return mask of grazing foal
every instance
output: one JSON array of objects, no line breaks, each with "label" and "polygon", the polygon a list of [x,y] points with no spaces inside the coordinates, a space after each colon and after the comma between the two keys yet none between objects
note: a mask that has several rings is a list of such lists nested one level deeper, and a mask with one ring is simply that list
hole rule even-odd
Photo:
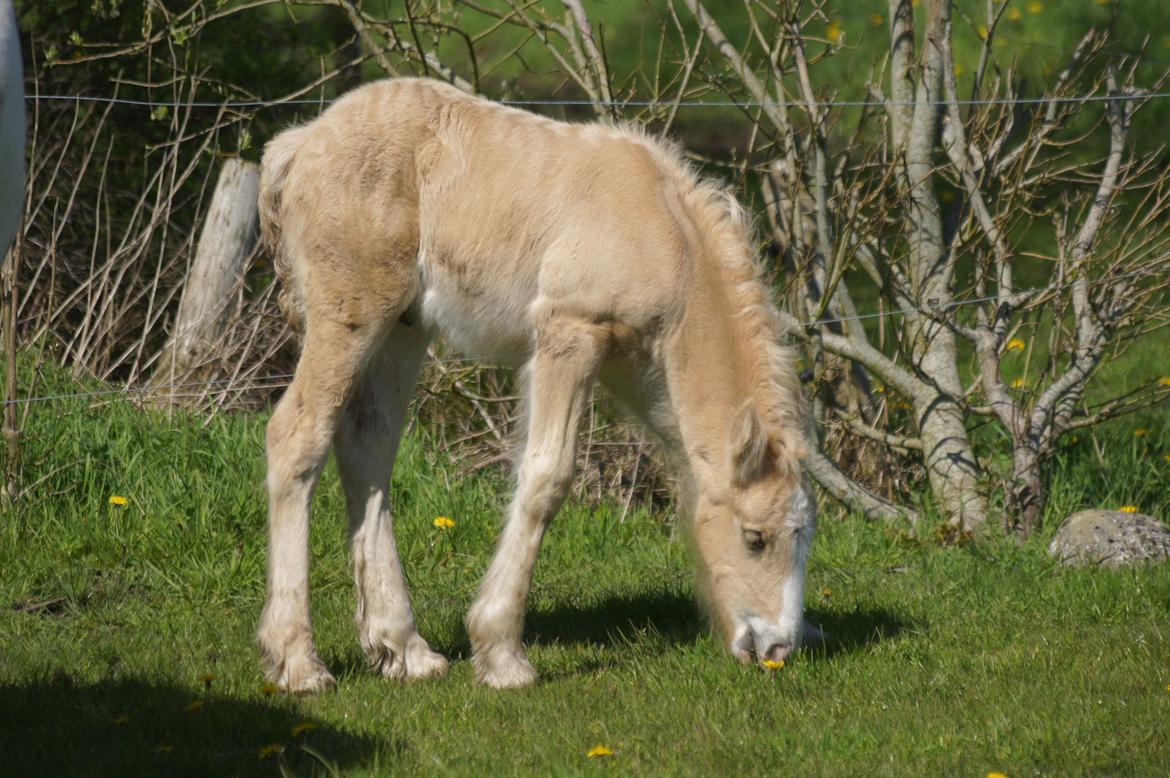
[{"label": "grazing foal", "polygon": [[690,517],[708,599],[731,652],[743,661],[781,661],[801,640],[804,575],[816,509],[800,463],[804,450],[802,405],[790,355],[777,343],[773,308],[757,273],[740,210],[731,197],[693,176],[676,151],[631,129],[561,123],[471,96],[424,78],[375,82],[347,95],[314,121],[281,134],[265,148],[261,188],[262,230],[284,284],[282,307],[305,334],[294,381],[272,414],[267,434],[270,543],[267,598],[258,636],[273,681],[289,691],[318,691],[334,681],[312,646],[308,583],[310,501],[332,443],[347,498],[356,578],[359,639],[372,665],[388,677],[407,679],[443,674],[448,664],[417,632],[393,533],[389,486],[404,417],[428,344],[438,332],[464,353],[524,366],[527,426],[518,480],[499,545],[467,620],[478,678],[493,687],[523,687],[537,678],[521,647],[525,605],[542,534],[571,487],[578,425],[596,378],[660,439],[680,482],[681,511]]}]

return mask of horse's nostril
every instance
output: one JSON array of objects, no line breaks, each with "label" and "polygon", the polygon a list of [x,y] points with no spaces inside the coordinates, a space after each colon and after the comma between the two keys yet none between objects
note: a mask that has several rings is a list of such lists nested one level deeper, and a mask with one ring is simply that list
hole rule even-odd
[{"label": "horse's nostril", "polygon": [[778,662],[785,661],[791,653],[791,645],[783,643],[777,643],[769,647],[762,658],[762,659],[773,662]]}]

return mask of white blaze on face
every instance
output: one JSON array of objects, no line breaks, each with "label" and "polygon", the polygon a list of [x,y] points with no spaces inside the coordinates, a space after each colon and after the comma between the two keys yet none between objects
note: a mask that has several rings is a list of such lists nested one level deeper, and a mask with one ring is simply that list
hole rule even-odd
[{"label": "white blaze on face", "polygon": [[770,620],[757,614],[746,614],[740,618],[730,645],[731,653],[744,662],[750,661],[752,651],[758,660],[769,659],[775,661],[786,659],[790,652],[800,645],[803,629],[803,602],[805,578],[808,558],[815,529],[815,505],[810,486],[805,482],[794,491],[787,521],[788,528],[791,532],[793,557],[789,575],[781,586],[779,611]]},{"label": "white blaze on face", "polygon": [[792,508],[789,517],[789,525],[793,531],[793,561],[790,573],[782,588],[781,599],[781,609],[778,615],[779,631],[786,636],[791,636],[793,647],[799,645],[803,629],[803,606],[805,579],[808,558],[815,529],[815,507],[807,484],[803,484],[794,491]]}]

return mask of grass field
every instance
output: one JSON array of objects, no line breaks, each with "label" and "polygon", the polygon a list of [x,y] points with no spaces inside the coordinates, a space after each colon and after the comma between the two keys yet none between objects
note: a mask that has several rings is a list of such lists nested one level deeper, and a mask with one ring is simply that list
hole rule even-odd
[{"label": "grass field", "polygon": [[[807,606],[830,640],[773,673],[733,663],[709,633],[694,603],[688,552],[665,515],[568,505],[553,525],[537,570],[526,637],[542,681],[535,689],[495,692],[474,684],[462,620],[490,552],[507,486],[496,476],[455,480],[455,466],[416,433],[407,441],[395,481],[400,539],[423,635],[454,661],[448,678],[403,686],[366,673],[356,639],[340,487],[331,466],[318,493],[313,537],[314,612],[321,654],[339,679],[338,691],[311,698],[284,698],[265,687],[252,637],[262,601],[264,559],[263,416],[221,416],[211,420],[143,413],[126,403],[73,399],[35,408],[26,429],[25,497],[0,517],[0,773],[11,775],[515,773],[536,774],[620,773],[808,775],[1164,774],[1170,751],[1170,565],[1121,572],[1071,571],[1054,566],[1043,550],[1052,528],[1021,546],[993,540],[955,548],[936,545],[930,526],[911,531],[864,523],[826,508],[811,563]],[[1053,511],[1134,504],[1155,515],[1169,516],[1170,427],[1163,416],[1147,416],[1143,437],[1124,424],[1102,432],[1103,465],[1086,441],[1071,447],[1057,464]],[[439,514],[455,519],[449,530],[432,525]],[[598,744],[613,750],[611,756],[586,756]]]}]

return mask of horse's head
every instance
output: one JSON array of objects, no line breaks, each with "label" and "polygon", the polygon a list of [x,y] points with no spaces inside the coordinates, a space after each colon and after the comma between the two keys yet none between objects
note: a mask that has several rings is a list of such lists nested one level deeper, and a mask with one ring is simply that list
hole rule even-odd
[{"label": "horse's head", "polygon": [[806,564],[815,528],[816,504],[812,489],[800,471],[801,445],[765,429],[753,405],[748,404],[733,423],[728,460],[729,487],[719,495],[702,495],[697,506],[695,539],[706,573],[706,596],[731,653],[742,661],[783,661],[800,643],[803,625],[803,599]]}]

